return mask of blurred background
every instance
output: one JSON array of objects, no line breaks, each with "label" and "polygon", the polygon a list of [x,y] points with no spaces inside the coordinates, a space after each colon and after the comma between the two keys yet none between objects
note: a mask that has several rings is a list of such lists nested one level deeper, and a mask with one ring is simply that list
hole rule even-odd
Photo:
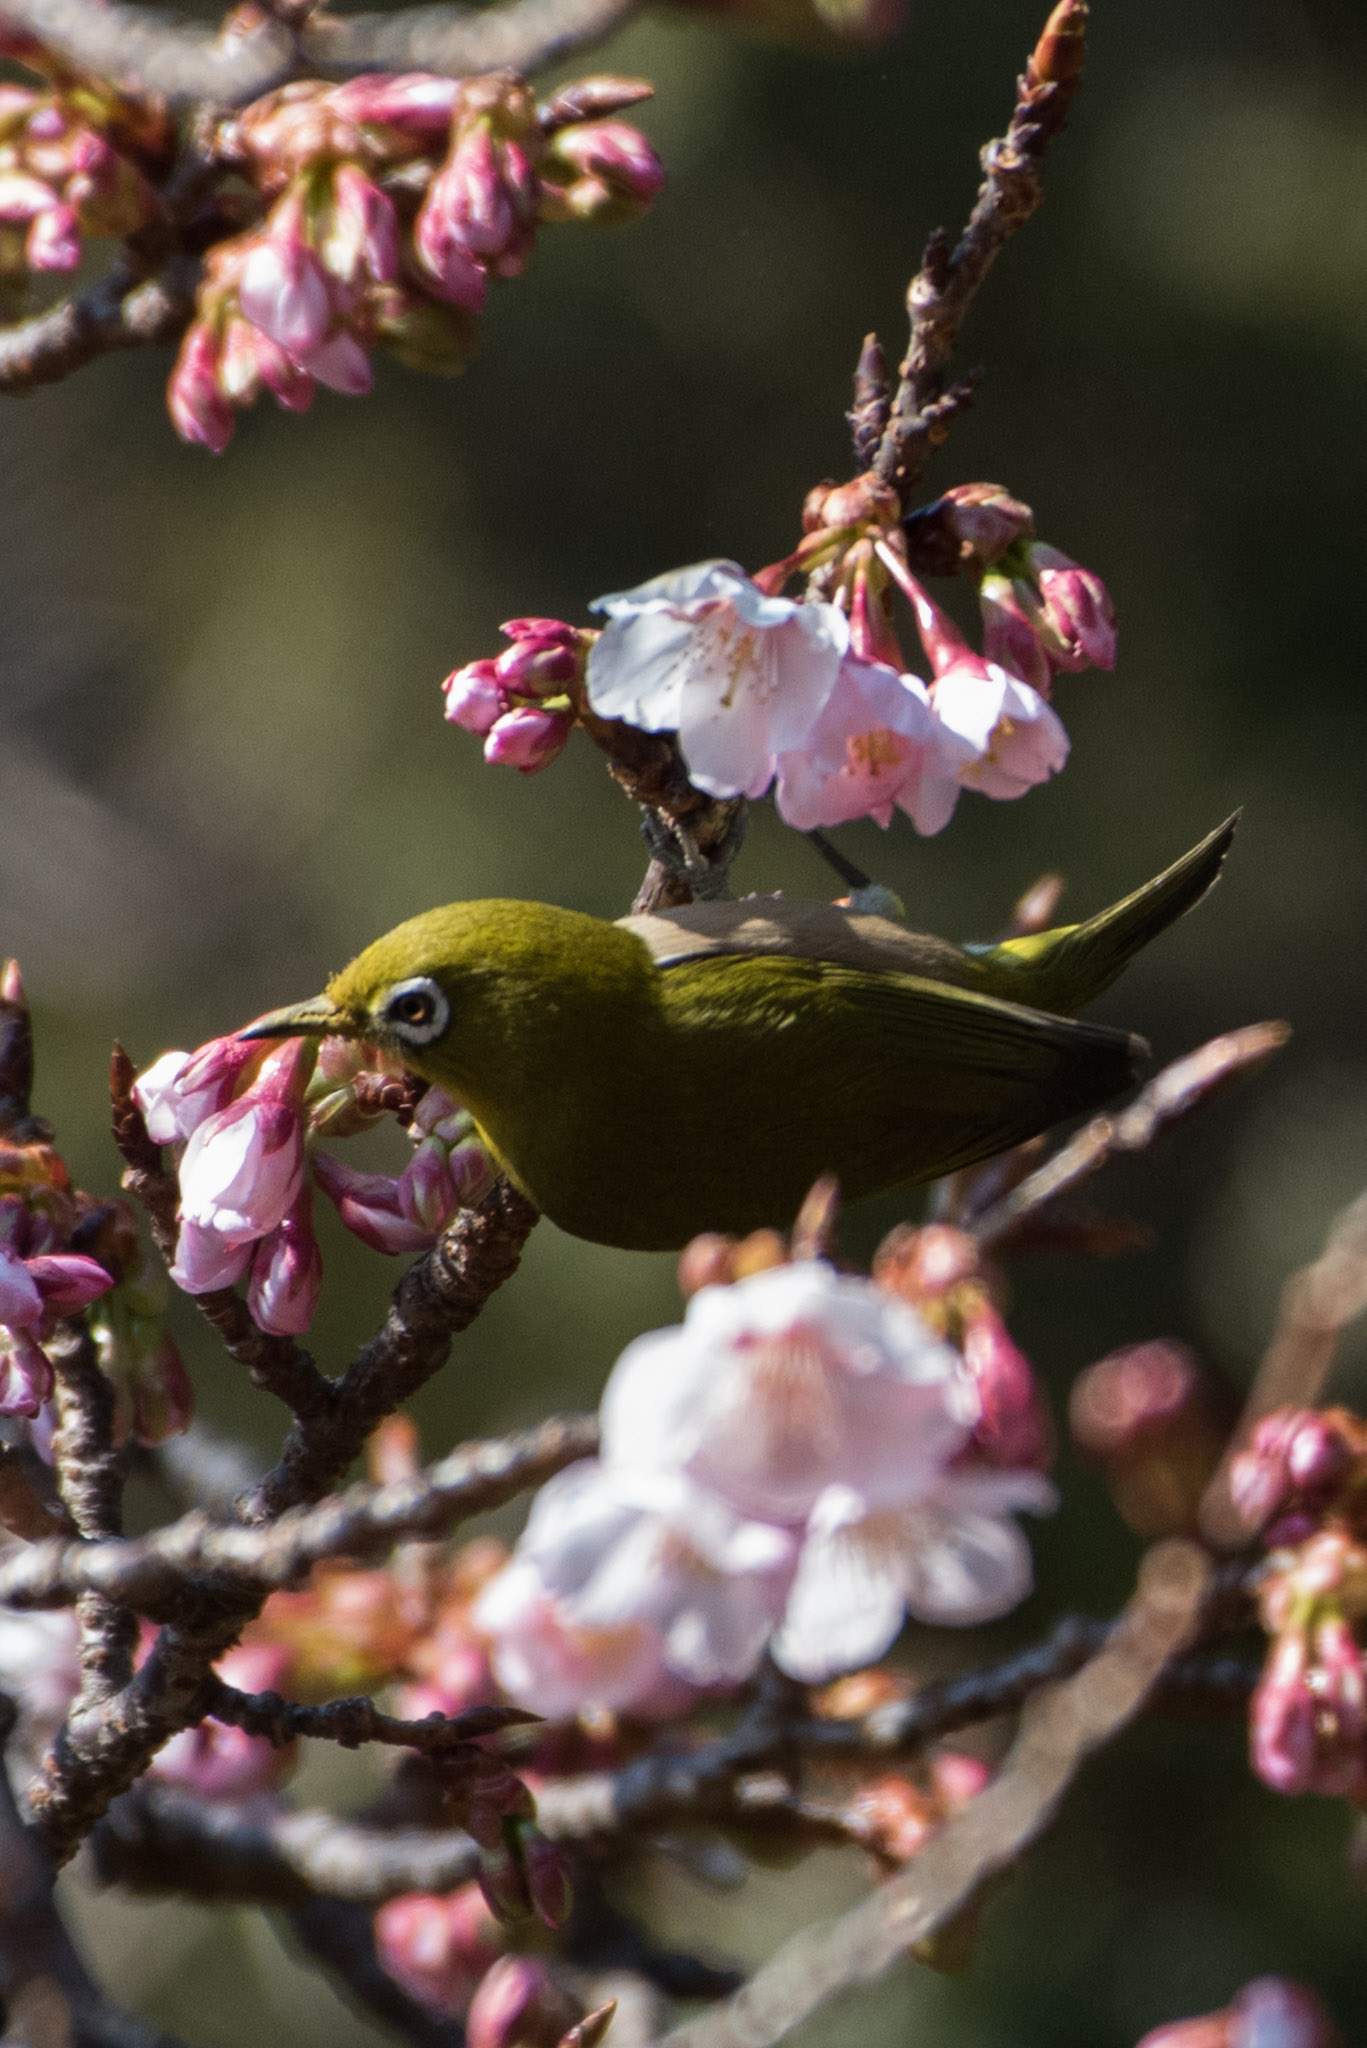
[{"label": "blurred background", "polygon": [[[493,293],[482,359],[455,385],[420,379],[384,362],[371,399],[321,398],[303,419],[258,406],[220,460],[177,444],[163,410],[164,353],[112,359],[0,411],[0,944],[20,956],[39,1017],[39,1103],[84,1186],[114,1186],[103,1077],[116,1032],[141,1064],[313,990],[361,944],[405,915],[460,895],[531,895],[612,917],[627,908],[644,863],[634,815],[582,738],[541,778],[484,768],[476,741],[442,724],[438,683],[451,666],[497,649],[497,622],[527,612],[582,619],[589,598],[708,554],[759,565],[790,548],[807,486],[849,470],[842,414],[864,331],[902,345],[902,293],[927,229],[965,218],[981,142],[1001,130],[1043,0],[920,0],[895,41],[838,58],[740,38],[704,15],[651,16],[579,65],[649,75],[659,95],[643,116],[671,177],[653,216],[629,230],[546,229],[526,277]],[[1013,1326],[1061,1403],[1074,1372],[1118,1343],[1178,1334],[1237,1382],[1251,1373],[1285,1273],[1314,1252],[1333,1209],[1367,1183],[1367,833],[1363,640],[1367,475],[1367,14],[1347,0],[1103,0],[1081,103],[1048,168],[1046,206],[1001,261],[968,324],[959,364],[988,366],[981,397],[928,474],[927,496],[960,480],[998,479],[1035,506],[1041,534],[1108,577],[1123,623],[1119,671],[1062,679],[1057,702],[1075,742],[1067,774],[1013,806],[967,798],[942,838],[847,827],[840,844],[903,895],[914,923],[960,937],[992,936],[1020,891],[1046,867],[1068,876],[1067,909],[1085,915],[1159,868],[1240,804],[1245,826],[1217,896],[1137,964],[1097,1013],[1148,1035],[1162,1060],[1226,1026],[1283,1015],[1296,1035],[1274,1066],[1104,1185],[1105,1199],[1154,1225],[1153,1250],[1096,1266],[1044,1261],[1016,1269]],[[1305,1975],[1367,2039],[1362,1898],[1345,1871],[1342,1808],[1281,1800],[1248,1779],[1239,1729],[1162,1725],[1134,1732],[1088,1773],[1050,1837],[994,1899],[973,1971],[954,1981],[912,1967],[808,2029],[804,2043],[935,2041],[938,2048],[1124,2048],[1159,2020],[1216,2006],[1257,1972]],[[416,1404],[429,1456],[469,1433],[592,1402],[622,1342],[679,1314],[670,1260],[582,1247],[541,1225],[521,1269]],[[97,1898],[77,1882],[77,1915],[112,1988],[197,2042],[378,2040],[293,1966],[263,1918]],[[1065,1608],[1107,1611],[1126,1596],[1137,1550],[1095,1479],[1063,1462],[1064,1510],[1036,1535],[1042,1592],[992,1636],[907,1645],[943,1668],[1037,1633]],[[862,1888],[858,1864],[826,1854],[720,1903],[676,1876],[642,1875],[670,1935],[752,1958]],[[398,1268],[334,1233],[316,1349],[334,1370],[375,1324]],[[179,1328],[206,1419],[271,1453],[281,1416],[239,1381],[188,1311]],[[835,893],[813,851],[758,808],[737,887]],[[866,1253],[906,1203],[852,1217],[849,1242]],[[332,1765],[312,1765],[305,1797],[351,1796]],[[1365,1361],[1348,1350],[1337,1390],[1360,1397]]]}]

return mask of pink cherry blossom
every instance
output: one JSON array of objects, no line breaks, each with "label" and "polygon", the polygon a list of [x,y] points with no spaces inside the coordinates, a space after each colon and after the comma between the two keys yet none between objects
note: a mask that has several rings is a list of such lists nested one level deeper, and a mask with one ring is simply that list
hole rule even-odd
[{"label": "pink cherry blossom", "polygon": [[303,1094],[316,1050],[303,1039],[289,1039],[267,1054],[256,1077],[242,1095],[198,1124],[189,1140],[180,1168],[182,1223],[213,1234],[226,1246],[243,1245],[265,1235],[281,1223],[297,1197],[303,1176]]},{"label": "pink cherry blossom", "polygon": [[939,1625],[972,1626],[1009,1612],[1031,1589],[1033,1575],[1030,1548],[1010,1514],[1016,1510],[1046,1511],[1057,1503],[1053,1488],[1039,1473],[962,1469],[937,1476],[919,1496],[882,1506],[859,1486],[831,1485],[820,1497],[808,1521],[797,1574],[771,1654],[782,1669],[810,1684],[875,1661],[891,1647],[906,1616]]},{"label": "pink cherry blossom", "polygon": [[253,1241],[230,1243],[213,1230],[202,1228],[187,1220],[181,1220],[174,1260],[168,1270],[172,1280],[187,1293],[198,1295],[234,1285],[246,1272],[252,1261]]},{"label": "pink cherry blossom", "polygon": [[846,654],[830,697],[800,748],[778,755],[775,803],[782,819],[803,832],[869,815],[886,827],[909,785],[918,785],[935,725],[928,692],[918,677],[902,675],[886,664]]},{"label": "pink cherry blossom", "polygon": [[209,1041],[190,1055],[179,1050],[165,1053],[139,1075],[132,1090],[154,1143],[165,1144],[187,1139],[207,1117],[226,1107],[250,1082],[266,1057],[263,1044],[233,1036]]},{"label": "pink cherry blossom", "polygon": [[668,573],[629,591],[601,598],[590,608],[607,614],[609,622],[588,656],[587,683],[590,703],[597,713],[649,731],[676,731],[691,780],[715,797],[760,796],[773,778],[777,756],[803,746],[832,693],[849,641],[849,619],[834,605],[767,596],[734,562],[715,560]]},{"label": "pink cherry blossom", "polygon": [[302,1335],[310,1328],[322,1281],[322,1258],[312,1226],[312,1192],[305,1182],[281,1224],[259,1241],[252,1258],[251,1275],[247,1298],[252,1315],[263,1330],[274,1335]]},{"label": "pink cherry blossom", "polygon": [[515,1701],[552,1718],[572,1715],[587,1705],[645,1713],[678,1704],[680,1686],[712,1687],[737,1682],[749,1673],[781,1613],[797,1550],[791,1533],[741,1515],[676,1472],[636,1470],[591,1460],[569,1467],[541,1489],[512,1561],[480,1594],[472,1618],[491,1637],[493,1666],[500,1683]]},{"label": "pink cherry blossom", "polygon": [[865,1279],[842,1276],[820,1261],[773,1267],[733,1286],[703,1288],[689,1300],[684,1324],[637,1339],[621,1356],[605,1389],[601,1410],[603,1459],[615,1467],[677,1470],[727,1501],[738,1513],[786,1524],[801,1524],[829,1485],[856,1480],[869,1498],[893,1503],[922,1493],[967,1441],[980,1407],[961,1355],[933,1334],[917,1312]]}]

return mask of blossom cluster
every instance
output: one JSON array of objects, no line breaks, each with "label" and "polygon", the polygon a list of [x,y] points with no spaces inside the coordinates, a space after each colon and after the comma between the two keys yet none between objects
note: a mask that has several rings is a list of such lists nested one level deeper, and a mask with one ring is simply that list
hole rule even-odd
[{"label": "blossom cluster", "polygon": [[160,106],[130,101],[110,87],[55,63],[34,39],[0,22],[0,54],[48,75],[36,86],[0,82],[0,284],[16,284],[27,273],[71,272],[82,260],[84,237],[130,235],[156,217],[158,202],[143,167],[164,155],[170,130]]},{"label": "blossom cluster", "polygon": [[[194,1052],[168,1051],[138,1077],[133,1092],[152,1140],[175,1150],[180,1190],[179,1230],[171,1277],[186,1293],[203,1294],[248,1279],[248,1304],[260,1328],[277,1335],[301,1334],[310,1327],[321,1284],[322,1260],[313,1225],[312,1189],[315,1182],[332,1201],[348,1230],[387,1254],[429,1249],[460,1208],[480,1199],[492,1170],[469,1116],[438,1087],[426,1088],[412,1101],[404,1073],[370,1048],[347,1040],[291,1038],[269,1044],[234,1036],[212,1040]],[[392,1111],[405,1123],[414,1149],[400,1175],[363,1173],[312,1147],[318,1135],[347,1136]]]},{"label": "blossom cluster", "polygon": [[1289,1794],[1309,1791],[1357,1800],[1367,1797],[1367,1669],[1357,1627],[1367,1618],[1367,1424],[1345,1409],[1305,1410],[1285,1408],[1264,1417],[1230,1468],[1231,1496],[1250,1533],[1259,1533],[1269,1549],[1258,1587],[1261,1618],[1270,1638],[1268,1655],[1252,1706],[1250,1728],[1252,1762],[1257,1773],[1272,1789]]},{"label": "blossom cluster", "polygon": [[873,1661],[891,1645],[905,1617],[967,1626],[1007,1611],[1030,1589],[1030,1553],[1008,1510],[1051,1506],[1053,1490],[1038,1470],[993,1463],[973,1441],[993,1404],[970,1364],[894,1286],[838,1273],[824,1261],[803,1259],[697,1289],[682,1325],[637,1339],[616,1363],[601,1402],[601,1457],[571,1466],[540,1491],[511,1562],[480,1594],[472,1619],[491,1636],[493,1672],[512,1700],[556,1720],[594,1708],[647,1717],[677,1710],[699,1691],[733,1686],[751,1674],[766,1644],[783,1670],[811,1682]]},{"label": "blossom cluster", "polygon": [[[805,831],[870,815],[885,827],[900,809],[925,836],[944,829],[964,788],[1002,801],[1018,797],[1063,767],[1070,743],[1050,700],[1055,672],[1115,665],[1114,613],[1101,579],[1034,538],[1032,514],[995,485],[967,486],[942,501],[944,517],[978,583],[984,650],[977,652],[911,572],[886,493],[864,478],[839,490],[823,487],[808,500],[806,538],[794,555],[752,577],[733,561],[705,561],[593,602],[608,624],[596,635],[550,619],[517,620],[502,628],[514,644],[500,656],[458,668],[444,683],[447,719],[484,739],[486,759],[532,773],[556,758],[579,711],[646,731],[675,733],[691,781],[714,798],[759,797],[770,789],[786,823]],[[891,590],[907,598],[930,680],[911,673],[893,627]],[[781,593],[797,569],[822,570],[835,595],[798,602]]]},{"label": "blossom cluster", "polygon": [[363,75],[338,86],[298,80],[260,99],[218,130],[217,155],[252,184],[265,213],[242,232],[215,242],[167,392],[172,419],[182,438],[221,452],[233,434],[234,411],[267,390],[288,410],[307,408],[319,383],[351,396],[371,389],[371,350],[381,345],[410,367],[448,376],[462,370],[478,345],[476,321],[492,278],[515,277],[526,265],[541,221],[629,219],[646,209],[664,182],[660,164],[645,137],[615,115],[650,92],[640,81],[591,77],[563,88],[541,107],[519,75],[501,71],[458,80],[423,73]]}]

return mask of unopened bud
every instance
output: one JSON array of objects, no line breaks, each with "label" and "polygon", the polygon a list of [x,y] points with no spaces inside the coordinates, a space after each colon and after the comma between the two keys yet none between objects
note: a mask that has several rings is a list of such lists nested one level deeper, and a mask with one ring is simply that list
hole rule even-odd
[{"label": "unopened bud", "polygon": [[959,541],[962,557],[990,567],[1017,541],[1034,536],[1035,526],[1032,508],[1012,496],[1003,486],[992,483],[962,485],[949,491],[939,503],[946,525]]},{"label": "unopened bud", "polygon": [[525,1826],[522,1832],[522,1853],[527,1885],[533,1908],[544,1925],[553,1930],[560,1928],[568,1918],[574,1901],[568,1863],[562,1851],[535,1828]]},{"label": "unopened bud", "polygon": [[582,2017],[582,2007],[570,1997],[541,1959],[525,1955],[504,1955],[494,1962],[480,1983],[471,2003],[465,2029],[468,2048],[556,2048],[566,2032]]}]

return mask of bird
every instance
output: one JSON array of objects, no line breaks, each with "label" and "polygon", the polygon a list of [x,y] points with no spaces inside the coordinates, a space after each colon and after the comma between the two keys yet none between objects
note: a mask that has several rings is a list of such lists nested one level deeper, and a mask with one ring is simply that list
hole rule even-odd
[{"label": "bird", "polygon": [[517,900],[463,901],[423,912],[371,943],[315,997],[261,1017],[241,1036],[338,1035],[375,1044],[462,1101],[498,1165],[552,1222],[581,1238],[630,1250],[676,1250],[704,1230],[737,1234],[790,1221],[816,1177],[834,1173],[847,1201],[923,1183],[1003,1152],[1068,1117],[1093,1111],[1137,1079],[1149,1047],[1129,1032],[1075,1019],[1075,1011],[1108,987],[1143,946],[1202,899],[1219,874],[1238,814],[1161,874],[1090,920],[990,945],[959,946],[875,915],[775,896],[705,903],[608,922],[577,911]]}]

